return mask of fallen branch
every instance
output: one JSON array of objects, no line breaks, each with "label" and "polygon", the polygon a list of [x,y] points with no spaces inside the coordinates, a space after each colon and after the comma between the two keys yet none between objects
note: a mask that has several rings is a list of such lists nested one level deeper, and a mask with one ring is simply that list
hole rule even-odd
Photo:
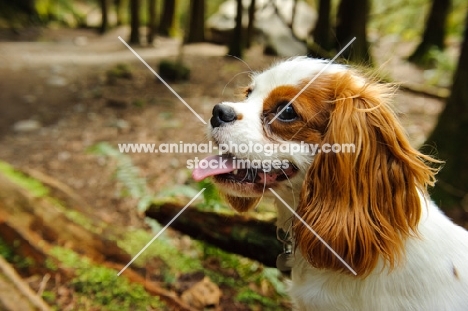
[{"label": "fallen branch", "polygon": [[[8,290],[4,287],[9,286],[8,293],[7,301],[4,301],[2,297],[0,297],[0,309],[3,310],[2,305],[9,310],[19,310],[20,307],[24,311],[38,309],[42,311],[51,311],[50,307],[44,302],[42,298],[32,291],[28,284],[25,283],[10,264],[6,261],[0,256],[0,275],[4,276],[10,284],[4,284],[1,286],[3,294]],[[21,296],[27,299],[29,303],[34,308],[24,309],[28,307],[22,303],[21,307],[16,304],[20,303],[14,299],[16,298],[11,296]],[[10,288],[12,284],[15,288]],[[19,291],[19,293],[14,293],[15,291]]]}]

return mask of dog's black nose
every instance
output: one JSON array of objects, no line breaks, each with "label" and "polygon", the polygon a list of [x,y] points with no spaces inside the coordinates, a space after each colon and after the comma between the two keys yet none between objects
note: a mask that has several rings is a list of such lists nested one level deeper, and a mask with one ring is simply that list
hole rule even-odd
[{"label": "dog's black nose", "polygon": [[213,128],[219,127],[223,125],[224,124],[232,122],[236,120],[237,119],[237,115],[233,108],[229,107],[231,106],[220,104],[218,104],[214,106],[212,113],[212,117],[210,120],[210,122]]}]

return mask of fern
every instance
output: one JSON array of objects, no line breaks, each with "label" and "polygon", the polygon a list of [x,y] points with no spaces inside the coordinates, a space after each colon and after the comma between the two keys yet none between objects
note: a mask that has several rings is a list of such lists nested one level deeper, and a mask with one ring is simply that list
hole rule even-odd
[{"label": "fern", "polygon": [[116,165],[115,178],[123,184],[128,195],[133,198],[138,199],[137,208],[139,212],[144,212],[149,207],[155,197],[148,191],[146,180],[140,176],[140,170],[133,163],[130,157],[124,154],[106,142],[101,142],[89,148],[89,152],[98,155],[109,157],[116,160]]}]

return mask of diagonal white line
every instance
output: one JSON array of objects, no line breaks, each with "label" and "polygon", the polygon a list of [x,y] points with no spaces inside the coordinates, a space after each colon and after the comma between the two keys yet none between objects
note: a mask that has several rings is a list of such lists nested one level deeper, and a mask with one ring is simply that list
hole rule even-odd
[{"label": "diagonal white line", "polygon": [[164,81],[160,75],[151,68],[146,62],[146,61],[141,58],[119,35],[118,38],[135,56],[153,73],[170,91],[188,108],[202,123],[206,125],[207,123],[201,118],[199,114],[197,114],[193,108],[180,96],[179,95],[169,84]]},{"label": "diagonal white line", "polygon": [[184,212],[186,208],[190,206],[190,204],[200,196],[206,189],[207,188],[204,188],[199,192],[188,202],[186,206],[171,219],[164,228],[163,228],[142,248],[138,254],[134,256],[130,262],[117,274],[119,276],[144,252],[167,228]]},{"label": "diagonal white line", "polygon": [[303,225],[305,225],[317,238],[321,242],[342,262],[354,275],[358,275],[357,274],[333,249],[310,227],[310,225],[305,222],[288,204],[271,188],[268,189],[293,213],[295,217],[301,221]]},{"label": "diagonal white line", "polygon": [[270,120],[268,124],[270,124],[288,107],[302,94],[304,90],[310,86],[333,62],[354,42],[356,38],[355,36],[344,48],[339,51],[337,55],[324,66],[307,84],[293,97],[285,107],[274,116],[272,120]]}]

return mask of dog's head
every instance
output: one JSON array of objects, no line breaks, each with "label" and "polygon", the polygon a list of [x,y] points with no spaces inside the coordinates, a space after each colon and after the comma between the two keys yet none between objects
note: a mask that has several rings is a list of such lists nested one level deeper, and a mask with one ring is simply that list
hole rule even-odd
[{"label": "dog's head", "polygon": [[[392,92],[387,86],[374,82],[344,65],[328,65],[325,61],[302,57],[298,57],[277,64],[264,72],[254,75],[242,102],[224,102],[214,107],[209,129],[211,138],[226,151],[222,158],[210,157],[227,163],[222,167],[195,170],[193,174],[196,180],[211,176],[229,203],[238,211],[245,211],[255,206],[266,188],[273,188],[279,193],[299,196],[296,211],[323,239],[359,273],[365,273],[375,266],[379,254],[393,264],[400,254],[404,238],[415,230],[421,214],[421,206],[418,191],[425,192],[426,187],[434,183],[436,170],[426,164],[436,161],[412,148],[402,128],[388,105]],[[298,220],[292,228],[296,245],[313,266],[341,270],[344,265]],[[247,160],[256,167],[239,168],[238,160]],[[318,149],[305,150],[303,146],[314,146]]]}]

